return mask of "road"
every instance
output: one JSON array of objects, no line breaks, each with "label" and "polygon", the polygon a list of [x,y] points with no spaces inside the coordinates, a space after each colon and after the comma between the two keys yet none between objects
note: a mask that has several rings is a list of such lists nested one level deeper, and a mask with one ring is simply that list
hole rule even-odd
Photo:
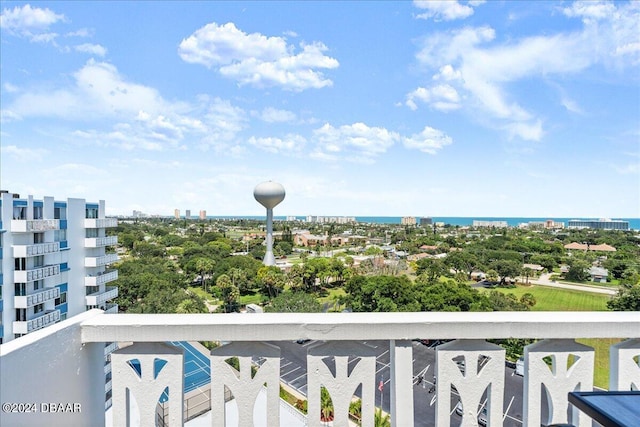
[{"label": "road", "polygon": [[[432,389],[434,376],[435,360],[435,350],[415,341],[413,341],[413,373],[414,425],[428,427],[435,426],[435,408],[436,396]],[[281,348],[281,380],[306,396],[307,390],[306,354],[307,347],[318,342],[310,341],[303,344],[282,341],[269,343]],[[506,367],[505,379],[504,412],[504,427],[522,427],[522,396],[523,378],[514,374],[513,369]],[[390,409],[390,398],[389,341],[367,341],[362,344],[374,349],[377,355],[376,362],[376,385],[381,379],[384,385],[382,393],[376,390],[376,406],[381,407],[388,413]],[[458,425],[462,419],[453,409],[457,401],[457,393],[452,389],[452,425]],[[360,395],[360,390],[356,390],[356,395]]]},{"label": "road", "polygon": [[617,289],[613,288],[594,285],[585,285],[565,283],[556,282],[549,279],[552,274],[550,273],[541,274],[541,276],[537,279],[529,279],[529,283],[546,286],[568,289],[602,294],[611,295],[617,295]]}]

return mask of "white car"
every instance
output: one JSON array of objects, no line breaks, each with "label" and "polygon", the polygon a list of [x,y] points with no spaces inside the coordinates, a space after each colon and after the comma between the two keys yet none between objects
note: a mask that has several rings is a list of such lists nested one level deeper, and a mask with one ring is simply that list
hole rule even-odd
[{"label": "white car", "polygon": [[525,358],[521,357],[517,360],[516,364],[515,373],[517,375],[524,376],[524,359]]}]

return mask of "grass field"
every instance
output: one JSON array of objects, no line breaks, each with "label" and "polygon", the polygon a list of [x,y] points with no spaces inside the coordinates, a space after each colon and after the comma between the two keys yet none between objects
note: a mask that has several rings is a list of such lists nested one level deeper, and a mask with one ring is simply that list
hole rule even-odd
[{"label": "grass field", "polygon": [[[606,303],[610,297],[606,295],[542,286],[525,286],[519,285],[515,288],[509,289],[497,288],[498,291],[505,293],[512,293],[519,298],[525,293],[532,293],[536,299],[536,304],[531,311],[607,311]],[[595,348],[594,385],[598,387],[608,389],[609,381],[609,347],[622,340],[616,338],[598,339],[585,339],[577,338],[576,341]]]},{"label": "grass field", "polygon": [[536,299],[536,304],[531,311],[607,311],[606,302],[610,299],[607,295],[543,286],[525,286],[519,285],[515,288],[510,289],[500,288],[495,289],[501,292],[515,294],[519,299],[524,293],[532,293]]}]

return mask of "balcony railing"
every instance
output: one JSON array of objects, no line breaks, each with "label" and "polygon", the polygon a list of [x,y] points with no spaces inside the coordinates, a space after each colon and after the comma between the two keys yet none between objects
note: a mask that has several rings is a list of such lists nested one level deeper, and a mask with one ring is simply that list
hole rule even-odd
[{"label": "balcony railing", "polygon": [[106,271],[90,276],[85,276],[84,282],[85,286],[98,286],[114,281],[118,279],[118,270],[106,270]]},{"label": "balcony railing", "polygon": [[106,237],[85,238],[85,247],[89,248],[104,247],[104,246],[117,245],[118,241],[118,236],[104,236]]},{"label": "balcony railing", "polygon": [[60,268],[59,264],[55,264],[22,271],[14,271],[14,281],[17,283],[24,283],[42,279],[55,276],[60,274]]},{"label": "balcony railing", "polygon": [[[450,425],[457,401],[462,402],[462,426],[478,425],[477,408],[485,408],[487,425],[503,426],[506,369],[504,349],[484,340],[511,338],[534,338],[540,341],[525,347],[521,413],[524,426],[569,422],[579,426],[591,426],[590,419],[569,406],[567,392],[593,389],[594,367],[594,349],[575,342],[574,338],[628,338],[610,348],[610,390],[627,390],[640,386],[640,316],[634,312],[544,312],[436,313],[224,314],[108,315],[92,310],[32,335],[3,344],[0,363],[1,392],[17,402],[74,402],[81,405],[81,412],[56,414],[56,422],[79,425],[104,425],[104,342],[132,343],[111,354],[113,425],[126,425],[130,396],[134,396],[142,425],[154,425],[159,394],[168,387],[170,397],[167,403],[169,426],[183,425],[183,401],[184,362],[182,350],[164,343],[168,341],[217,341],[229,343],[210,351],[211,377],[210,390],[213,425],[225,425],[224,393],[229,388],[237,404],[240,427],[252,425],[255,398],[266,385],[266,425],[279,425],[279,392],[281,365],[281,348],[262,341],[290,342],[301,338],[319,341],[306,349],[308,425],[320,426],[320,388],[325,387],[329,391],[334,407],[333,426],[348,426],[348,406],[358,388],[362,401],[362,426],[372,426],[381,368],[371,347],[362,341],[387,341],[388,373],[384,383],[385,403],[394,426],[414,426],[414,408],[433,407],[435,411],[428,423],[446,427]],[[436,347],[433,371],[437,379],[433,394],[427,395],[416,390],[413,365],[414,349],[411,339],[417,338],[451,340]],[[20,423],[46,424],[51,414],[4,414],[9,425]],[[240,374],[230,368],[225,361],[233,357],[239,358]],[[46,364],[37,363],[44,349],[55,357]],[[252,361],[261,360],[257,372],[252,373]],[[156,369],[158,360],[164,362],[161,370]],[[141,368],[132,370],[132,362]],[[65,388],[59,387],[63,377]]]},{"label": "balcony railing", "polygon": [[118,312],[119,307],[118,304],[112,303],[106,303],[105,305],[104,312],[107,314],[117,314]]},{"label": "balcony railing", "polygon": [[11,220],[11,232],[40,232],[54,230],[58,230],[60,227],[59,220],[55,219],[40,219],[36,220]]},{"label": "balcony railing", "polygon": [[13,257],[29,257],[59,252],[60,250],[60,242],[51,242],[49,243],[45,243],[29,245],[13,245]]},{"label": "balcony railing", "polygon": [[108,254],[98,257],[85,257],[85,267],[95,267],[107,265],[118,261],[119,259],[118,254]]},{"label": "balcony railing", "polygon": [[105,302],[117,297],[118,295],[118,287],[106,287],[105,291],[99,292],[94,293],[86,296],[86,306],[102,306]]},{"label": "balcony railing", "polygon": [[25,296],[14,296],[14,304],[15,308],[28,308],[54,299],[60,297],[60,289],[56,287],[54,288],[48,288],[41,290],[35,292]]},{"label": "balcony railing", "polygon": [[101,228],[108,228],[117,227],[118,223],[117,218],[96,218],[90,219],[88,218],[84,220],[84,227],[92,229]]},{"label": "balcony railing", "polygon": [[13,321],[13,332],[16,334],[26,334],[46,327],[60,320],[60,310],[54,310],[45,312],[37,317],[31,319],[27,321]]}]

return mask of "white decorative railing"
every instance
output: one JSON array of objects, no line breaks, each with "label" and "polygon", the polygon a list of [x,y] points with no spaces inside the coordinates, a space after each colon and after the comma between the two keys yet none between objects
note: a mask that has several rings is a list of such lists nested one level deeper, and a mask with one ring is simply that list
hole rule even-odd
[{"label": "white decorative railing", "polygon": [[60,320],[60,310],[55,310],[46,312],[40,316],[34,318],[27,321],[13,321],[13,329],[14,333],[19,334],[26,334],[46,327]]},{"label": "white decorative railing", "polygon": [[86,301],[86,305],[91,306],[96,306],[101,305],[106,302],[118,296],[118,287],[106,287],[104,291],[98,292],[85,296]]},{"label": "white decorative railing", "polygon": [[84,281],[85,286],[98,286],[114,281],[118,279],[118,270],[107,270],[94,275],[85,276]]},{"label": "white decorative railing", "polygon": [[98,257],[85,257],[85,267],[97,267],[107,265],[118,261],[119,259],[117,254],[108,254]]},{"label": "white decorative railing", "polygon": [[22,257],[30,257],[34,256],[47,254],[52,253],[59,252],[60,248],[59,242],[48,242],[50,243],[45,243],[29,245],[13,245],[13,258]]},{"label": "white decorative railing", "polygon": [[93,229],[100,228],[106,228],[117,227],[118,223],[117,218],[99,218],[88,219],[88,218],[84,220],[84,227]]},{"label": "white decorative railing", "polygon": [[14,304],[15,308],[26,308],[34,306],[59,297],[60,295],[60,289],[56,287],[57,288],[48,288],[41,290],[25,296],[14,296]]},{"label": "white decorative railing", "polygon": [[14,271],[14,281],[17,283],[24,283],[42,279],[49,277],[55,276],[60,274],[60,268],[59,264],[55,264],[42,267],[35,268],[30,270],[20,271]]},{"label": "white decorative railing", "polygon": [[54,230],[58,230],[60,225],[60,220],[54,219],[41,219],[37,220],[11,220],[11,232],[37,232]]},{"label": "white decorative railing", "polygon": [[90,248],[102,247],[106,246],[115,245],[118,243],[118,236],[104,236],[106,237],[85,238],[85,247]]},{"label": "white decorative railing", "polygon": [[[456,402],[452,397],[452,389],[459,395],[464,425],[478,425],[476,408],[486,407],[487,425],[503,426],[505,375],[504,350],[485,339],[534,338],[540,340],[526,348],[524,357],[523,426],[569,422],[578,426],[591,426],[591,421],[572,410],[567,400],[568,392],[593,389],[593,349],[575,342],[574,338],[629,338],[611,347],[611,389],[626,390],[640,387],[640,314],[636,312],[543,312],[431,313],[228,314],[106,315],[95,309],[39,332],[42,336],[34,345],[58,356],[46,366],[33,365],[33,371],[14,373],[11,367],[25,363],[15,340],[2,347],[2,383],[12,384],[12,397],[19,401],[38,399],[44,402],[79,399],[83,403],[82,414],[63,415],[56,421],[101,426],[104,422],[104,401],[93,397],[104,390],[104,376],[91,383],[78,374],[71,375],[60,390],[58,372],[104,373],[104,342],[133,343],[112,353],[113,425],[123,425],[132,408],[128,400],[135,397],[142,425],[154,425],[159,394],[168,386],[170,399],[166,404],[169,426],[182,425],[183,401],[184,361],[181,349],[163,344],[168,341],[217,341],[229,343],[211,351],[211,419],[214,424],[225,425],[224,389],[231,390],[238,406],[239,426],[253,425],[254,398],[266,387],[267,425],[278,425],[278,395],[281,367],[280,348],[263,342],[293,341],[303,338],[321,341],[306,347],[308,413],[307,424],[320,427],[320,387],[325,387],[330,393],[334,409],[333,426],[348,426],[346,411],[357,387],[362,393],[362,426],[373,426],[374,397],[378,390],[375,355],[363,341],[388,341],[390,377],[384,387],[390,398],[389,412],[394,426],[414,426],[414,399],[425,395],[414,391],[412,338],[452,340],[435,348],[435,394],[415,404],[428,406],[435,401],[435,418],[426,422],[440,426],[449,426]],[[224,361],[238,357],[240,372],[233,371]],[[548,410],[541,407],[540,390],[547,390],[547,400]],[[262,361],[256,372],[252,372],[252,359]],[[24,342],[25,355],[37,354]],[[36,415],[28,419],[33,424],[41,420]],[[21,418],[6,418],[10,425]]]}]

